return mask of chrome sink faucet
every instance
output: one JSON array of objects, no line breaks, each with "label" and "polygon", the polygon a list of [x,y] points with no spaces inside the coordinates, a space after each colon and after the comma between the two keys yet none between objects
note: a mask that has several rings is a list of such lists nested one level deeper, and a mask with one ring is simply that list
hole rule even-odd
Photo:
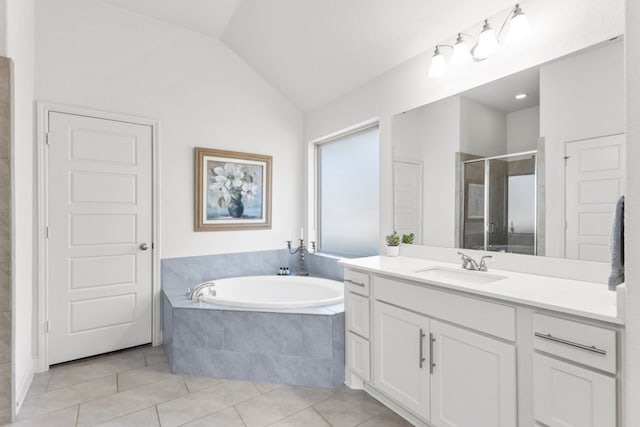
[{"label": "chrome sink faucet", "polygon": [[486,259],[493,259],[492,255],[482,256],[479,263],[471,257],[461,252],[458,252],[462,259],[462,268],[468,270],[477,271],[481,271],[486,272],[488,269],[486,263]]}]

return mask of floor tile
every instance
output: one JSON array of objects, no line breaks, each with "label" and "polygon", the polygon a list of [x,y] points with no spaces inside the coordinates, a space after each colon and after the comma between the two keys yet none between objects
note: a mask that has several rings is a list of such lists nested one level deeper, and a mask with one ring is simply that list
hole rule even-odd
[{"label": "floor tile", "polygon": [[318,404],[314,405],[314,409],[333,426],[338,427],[351,427],[356,425],[384,412],[386,407],[362,391],[355,391],[343,389],[333,397]]},{"label": "floor tile", "polygon": [[78,425],[94,425],[103,422],[134,412],[152,405],[174,399],[182,395],[187,394],[187,390],[181,378],[177,378],[158,382],[150,384],[92,401],[81,405],[78,420]]},{"label": "floor tile", "polygon": [[20,411],[20,416],[27,418],[55,411],[82,403],[114,394],[116,391],[116,375],[106,377],[64,388],[48,392],[43,393],[30,399],[26,399]]},{"label": "floor tile", "polygon": [[40,373],[34,375],[31,385],[25,398],[25,400],[29,400],[46,392],[48,388],[49,382],[51,378],[51,370],[46,372]]},{"label": "floor tile", "polygon": [[235,408],[231,407],[217,412],[213,414],[186,424],[184,424],[184,427],[246,427]]},{"label": "floor tile", "polygon": [[358,427],[410,427],[413,425],[408,422],[401,417],[390,410],[386,409],[383,413],[376,415],[360,424],[358,424]]},{"label": "floor tile", "polygon": [[254,382],[255,385],[261,393],[266,393],[281,387],[285,386],[284,384],[280,384],[263,382]]},{"label": "floor tile", "polygon": [[220,408],[216,405],[210,405],[203,401],[183,397],[175,399],[157,405],[157,411],[162,427],[178,426],[203,417],[212,413]]},{"label": "floor tile", "polygon": [[160,363],[154,365],[138,369],[123,372],[118,374],[118,391],[120,392],[132,389],[144,385],[160,381],[177,378],[181,378],[181,376],[172,374],[167,363]]},{"label": "floor tile", "polygon": [[292,387],[287,386],[272,391],[235,406],[243,420],[249,427],[260,426],[264,426],[287,417],[309,406],[327,399],[334,395],[331,389],[314,388]]},{"label": "floor tile", "polygon": [[135,351],[127,352],[98,357],[76,363],[72,363],[54,367],[51,370],[51,379],[49,383],[48,391],[54,390],[85,382],[108,375],[112,375],[129,370],[141,368],[146,366],[143,354]]},{"label": "floor tile", "polygon": [[330,427],[330,424],[312,408],[307,408],[271,425],[273,427],[297,427],[301,426],[308,427]]},{"label": "floor tile", "polygon": [[184,378],[185,383],[190,393],[202,390],[218,384],[224,380],[219,378],[185,375]]},{"label": "floor tile", "polygon": [[186,398],[194,400],[206,405],[212,413],[226,407],[238,404],[260,395],[260,393],[252,382],[232,380],[225,380],[214,386],[188,395]]},{"label": "floor tile", "polygon": [[151,407],[114,419],[98,425],[101,427],[158,427],[161,425],[159,421],[155,406],[151,406]]},{"label": "floor tile", "polygon": [[19,427],[40,427],[44,426],[51,427],[65,427],[74,426],[76,422],[79,406],[78,405],[57,411],[51,413],[30,418],[27,418],[21,414],[16,422],[9,425]]}]

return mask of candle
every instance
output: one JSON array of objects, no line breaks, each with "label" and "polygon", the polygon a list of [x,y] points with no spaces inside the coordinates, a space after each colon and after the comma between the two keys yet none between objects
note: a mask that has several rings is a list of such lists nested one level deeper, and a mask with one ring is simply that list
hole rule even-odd
[{"label": "candle", "polygon": [[304,240],[304,231],[302,226],[300,229],[300,240]]}]

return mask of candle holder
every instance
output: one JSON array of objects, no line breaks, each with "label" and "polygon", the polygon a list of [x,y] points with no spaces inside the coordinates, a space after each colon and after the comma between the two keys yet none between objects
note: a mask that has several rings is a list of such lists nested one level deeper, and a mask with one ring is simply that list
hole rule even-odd
[{"label": "candle holder", "polygon": [[[292,240],[286,240],[288,252],[292,255],[299,253],[298,271],[296,275],[303,276],[308,276],[309,274],[305,268],[305,253],[310,253],[306,247],[304,239],[299,239],[299,245],[294,249],[292,249]],[[310,242],[313,253],[316,249],[316,241]]]}]

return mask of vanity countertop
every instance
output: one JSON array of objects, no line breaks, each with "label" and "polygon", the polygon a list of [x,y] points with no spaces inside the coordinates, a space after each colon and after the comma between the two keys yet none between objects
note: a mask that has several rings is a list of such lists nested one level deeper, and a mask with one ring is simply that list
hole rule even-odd
[{"label": "vanity countertop", "polygon": [[560,312],[620,325],[624,325],[624,319],[617,318],[617,301],[616,292],[609,291],[606,285],[574,280],[556,278],[540,275],[528,274],[490,268],[487,273],[474,271],[468,273],[475,275],[497,275],[505,277],[489,283],[475,284],[453,278],[442,280],[427,279],[419,272],[427,269],[440,268],[465,272],[458,264],[402,256],[396,257],[375,256],[371,257],[341,260],[342,264],[348,267],[397,278],[419,282],[439,287],[511,302]]}]

